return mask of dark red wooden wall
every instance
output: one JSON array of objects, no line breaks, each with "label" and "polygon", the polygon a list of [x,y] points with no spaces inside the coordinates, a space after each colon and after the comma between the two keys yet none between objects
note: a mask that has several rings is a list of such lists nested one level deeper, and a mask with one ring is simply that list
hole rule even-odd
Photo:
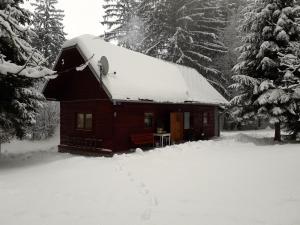
[{"label": "dark red wooden wall", "polygon": [[76,68],[77,67],[85,62],[79,53],[75,48],[64,50],[56,65],[55,70],[60,72],[57,78],[49,81],[44,91],[44,95],[49,99],[55,99],[59,101],[79,100],[94,99],[108,99],[107,95],[101,87],[101,85],[93,74],[88,67],[81,71],[77,71]]},{"label": "dark red wooden wall", "polygon": [[[130,135],[140,133],[156,132],[156,129],[158,120],[162,120],[168,126],[164,128],[168,131],[170,124],[170,112],[191,112],[191,130],[185,130],[185,134],[186,140],[189,139],[188,132],[193,139],[209,138],[215,136],[215,120],[214,116],[215,114],[216,106],[187,105],[170,104],[134,103],[123,102],[118,105],[114,106],[115,117],[114,122],[114,150],[118,151],[122,151],[134,147],[130,140]],[[145,128],[144,121],[144,113],[154,113],[154,125],[152,129]],[[204,126],[202,122],[203,120],[203,112],[207,112],[209,121],[207,125]],[[203,132],[206,135],[202,136]]]},{"label": "dark red wooden wall", "polygon": [[[61,102],[61,137],[69,137],[90,138],[101,139],[104,147],[108,149],[113,149],[113,139],[112,141],[113,133],[113,118],[112,105],[109,101],[97,100],[90,100],[88,101],[79,101],[69,102],[67,101]],[[93,127],[92,131],[80,130],[76,129],[76,113],[93,113]],[[61,138],[61,144],[65,144]]]},{"label": "dark red wooden wall", "polygon": [[[113,120],[112,103],[99,82],[88,67],[82,71],[77,71],[76,68],[77,67],[85,62],[79,53],[74,47],[63,51],[61,56],[58,61],[55,70],[59,71],[59,76],[55,79],[49,81],[44,91],[44,94],[47,98],[59,100],[61,108],[61,144],[66,144],[63,137],[74,138],[90,138],[101,139],[103,140],[102,145],[108,148],[112,149],[112,129]],[[93,131],[76,130],[76,113],[93,113]]]}]

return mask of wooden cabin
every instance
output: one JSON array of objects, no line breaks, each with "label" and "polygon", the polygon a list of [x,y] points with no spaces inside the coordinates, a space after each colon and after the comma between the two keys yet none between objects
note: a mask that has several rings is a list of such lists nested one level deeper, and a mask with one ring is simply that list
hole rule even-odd
[{"label": "wooden cabin", "polygon": [[[59,101],[61,110],[60,139],[59,151],[65,152],[91,154],[101,154],[127,151],[134,148],[146,146],[154,146],[158,144],[153,134],[170,134],[171,143],[178,143],[190,140],[208,139],[220,135],[219,122],[219,106],[228,103],[195,69],[170,63],[116,46],[92,35],[83,35],[66,42],[55,64],[55,70],[59,73],[58,77],[49,81],[43,91],[47,99]],[[103,66],[100,59],[107,58],[106,73],[103,72]]]}]

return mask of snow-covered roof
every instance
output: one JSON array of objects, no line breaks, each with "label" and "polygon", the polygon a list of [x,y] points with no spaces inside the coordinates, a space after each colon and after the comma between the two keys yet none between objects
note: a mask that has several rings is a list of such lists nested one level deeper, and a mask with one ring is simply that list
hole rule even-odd
[{"label": "snow-covered roof", "polygon": [[86,61],[90,57],[89,66],[99,81],[100,73],[98,62],[102,56],[107,57],[109,64],[109,71],[107,75],[102,77],[103,84],[113,100],[139,101],[146,100],[163,103],[166,102],[175,103],[194,102],[206,104],[228,104],[227,100],[210,85],[207,80],[194,69],[187,67],[181,66],[123,48],[107,42],[99,37],[91,35],[83,35],[65,42],[62,48],[67,48],[76,46]]}]

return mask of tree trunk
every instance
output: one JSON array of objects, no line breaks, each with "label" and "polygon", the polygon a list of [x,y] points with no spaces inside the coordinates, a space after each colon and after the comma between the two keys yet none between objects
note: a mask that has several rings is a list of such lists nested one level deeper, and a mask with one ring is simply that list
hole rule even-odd
[{"label": "tree trunk", "polygon": [[274,141],[281,141],[281,133],[280,122],[279,122],[275,124],[275,132]]}]

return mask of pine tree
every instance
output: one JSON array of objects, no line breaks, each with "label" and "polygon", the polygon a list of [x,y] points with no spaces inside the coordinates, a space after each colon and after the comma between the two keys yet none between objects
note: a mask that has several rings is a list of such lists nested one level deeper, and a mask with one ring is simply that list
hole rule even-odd
[{"label": "pine tree", "polygon": [[47,102],[47,103],[39,112],[36,119],[36,124],[33,125],[35,126],[30,127],[28,131],[31,137],[31,140],[40,140],[49,138],[53,136],[54,135],[59,123],[59,103],[57,102]]},{"label": "pine tree", "polygon": [[299,15],[300,9],[295,0],[259,0],[255,1],[249,1],[248,5],[242,13],[244,16],[240,30],[244,36],[242,40],[243,44],[240,48],[241,55],[238,63],[234,68],[236,75],[232,77],[236,83],[231,87],[239,90],[239,94],[231,100],[232,104],[236,106],[235,115],[239,117],[241,121],[256,120],[259,118],[267,118],[273,124],[275,124],[275,135],[274,140],[281,141],[280,129],[281,125],[285,127],[291,122],[291,118],[298,118],[299,116],[297,91],[296,87],[298,87],[297,81],[299,76],[298,71],[294,71],[290,64],[285,63],[287,58],[294,58],[296,61],[299,57],[300,29]]},{"label": "pine tree", "polygon": [[222,11],[223,11],[225,16],[226,20],[230,20],[230,19],[233,15],[237,14],[240,9],[245,6],[247,0],[220,0],[218,1]]},{"label": "pine tree", "polygon": [[108,40],[118,40],[119,45],[120,45],[133,50],[137,50],[137,43],[141,41],[142,35],[140,31],[143,24],[142,20],[137,14],[138,10],[139,2],[138,0],[104,0],[105,3],[103,7],[105,11],[103,18],[102,24],[107,26],[108,30],[105,34],[105,38]]},{"label": "pine tree", "polygon": [[0,90],[0,131],[7,136],[11,136],[15,135],[21,139],[26,133],[26,128],[34,123],[38,108],[43,104],[44,98],[42,94],[34,88],[34,84],[48,75],[54,74],[53,72],[45,68],[40,66],[44,61],[43,56],[30,45],[34,34],[29,28],[30,20],[30,13],[19,5],[24,2],[20,0],[8,0],[0,3]]},{"label": "pine tree", "polygon": [[36,36],[33,40],[33,46],[39,50],[47,60],[47,65],[50,69],[52,67],[57,57],[62,46],[66,39],[65,37],[66,33],[64,31],[63,21],[64,15],[64,11],[56,8],[57,0],[35,0],[36,2],[31,4],[35,7],[34,11],[33,24],[33,30],[36,34]]},{"label": "pine tree", "polygon": [[[127,28],[132,26],[132,18],[140,23],[133,23],[138,36],[135,40],[133,49],[142,53],[176,63],[192,67],[196,69],[201,73],[207,77],[210,82],[224,89],[222,85],[224,79],[217,69],[212,68],[212,57],[217,54],[221,54],[225,53],[227,49],[219,39],[219,34],[225,26],[224,16],[220,10],[216,0],[198,0],[200,1],[188,0],[175,1],[173,0],[135,0],[130,1],[120,0],[106,0],[110,3],[105,7],[106,11],[105,19],[103,25],[112,25],[116,26],[105,36],[109,40],[114,39],[121,40],[120,44],[127,47],[132,45],[126,42]],[[107,22],[109,17],[112,22]]]},{"label": "pine tree", "polygon": [[[57,0],[35,0],[35,3],[31,3],[34,7],[33,30],[36,34],[35,38],[33,40],[33,46],[39,50],[47,60],[46,66],[49,68],[52,68],[63,44],[66,41],[63,23],[64,11],[56,8]],[[52,136],[58,124],[59,107],[55,103],[47,102],[44,107],[40,109],[38,115],[36,119],[36,124],[29,129],[28,132],[31,133],[32,139],[36,139],[47,138]],[[38,85],[39,87],[44,86],[44,82]],[[48,114],[51,113],[51,116]]]},{"label": "pine tree", "polygon": [[285,126],[286,130],[290,133],[292,138],[295,139],[297,138],[299,141],[300,135],[300,53],[299,46],[300,48],[300,43],[294,43],[283,53],[279,53],[280,65],[280,73],[282,73],[283,78],[283,82],[279,87],[284,90],[290,98],[287,104],[284,114],[282,114],[286,116]]},{"label": "pine tree", "polygon": [[[225,79],[224,86],[227,87],[233,83],[231,78],[233,74],[232,68],[237,62],[239,56],[239,52],[235,49],[241,45],[241,43],[238,30],[239,10],[243,8],[245,3],[244,0],[220,0],[221,9],[226,19],[227,23],[223,33],[220,36],[221,40],[226,46],[229,50],[224,54],[217,54],[213,59],[213,63],[215,67],[222,73]],[[234,96],[234,90],[227,88],[227,92],[223,93],[224,96],[228,97],[229,100],[231,96]]]}]

